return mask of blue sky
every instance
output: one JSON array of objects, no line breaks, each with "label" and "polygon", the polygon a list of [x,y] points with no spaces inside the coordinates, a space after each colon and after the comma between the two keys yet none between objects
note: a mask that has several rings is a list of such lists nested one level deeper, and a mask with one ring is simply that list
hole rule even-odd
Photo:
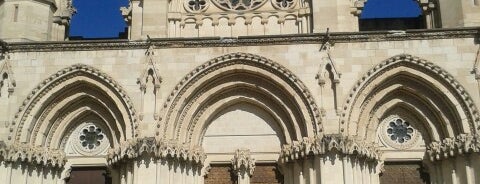
[{"label": "blue sky", "polygon": [[[117,37],[119,32],[123,32],[126,25],[121,15],[119,8],[128,5],[128,0],[73,0],[74,7],[77,9],[77,13],[73,16],[70,29],[70,36],[82,36],[85,38],[98,38]],[[361,15],[361,18],[381,18],[404,17],[418,17],[421,11],[420,8],[415,0],[368,0]]]},{"label": "blue sky", "polygon": [[418,17],[421,13],[420,8],[416,0],[368,0],[361,15],[361,19],[370,18],[392,18],[397,17],[395,18],[402,17]]},{"label": "blue sky", "polygon": [[82,36],[85,38],[95,38],[118,37],[118,32],[123,32],[126,25],[120,12],[119,7],[128,5],[128,0],[73,0],[73,4],[77,11],[77,12],[72,18],[70,30],[70,36]]}]

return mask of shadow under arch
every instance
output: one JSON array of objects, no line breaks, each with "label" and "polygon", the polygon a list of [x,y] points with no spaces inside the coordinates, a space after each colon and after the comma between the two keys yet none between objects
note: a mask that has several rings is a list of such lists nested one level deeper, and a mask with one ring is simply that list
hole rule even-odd
[{"label": "shadow under arch", "polygon": [[61,70],[52,75],[39,84],[30,94],[25,100],[14,117],[16,117],[11,128],[13,130],[9,136],[10,141],[15,144],[27,144],[40,147],[48,146],[49,149],[59,149],[64,138],[71,128],[77,126],[74,124],[80,116],[95,116],[99,120],[103,121],[103,125],[109,129],[108,135],[112,136],[111,146],[115,147],[119,146],[121,142],[133,139],[137,136],[137,118],[133,104],[126,93],[119,84],[106,74],[90,66],[81,64],[76,64]]},{"label": "shadow under arch", "polygon": [[424,116],[424,122],[425,129],[430,130],[427,140],[434,141],[440,141],[446,138],[455,137],[461,134],[473,134],[477,133],[477,127],[479,123],[478,111],[468,92],[447,72],[434,64],[410,55],[398,55],[384,61],[370,70],[356,83],[345,102],[340,122],[340,129],[343,134],[349,136],[355,136],[361,139],[373,142],[373,135],[371,131],[376,131],[376,127],[381,120],[389,110],[399,104],[401,105],[417,116]]},{"label": "shadow under arch", "polygon": [[222,109],[235,103],[247,102],[261,108],[277,119],[278,126],[282,128],[286,143],[315,135],[323,134],[322,125],[320,121],[318,109],[310,92],[300,80],[289,70],[275,62],[260,56],[244,53],[232,53],[212,59],[196,68],[186,75],[168,96],[161,113],[163,116],[159,122],[157,135],[166,138],[172,138],[178,141],[196,145],[201,139],[202,132],[208,125],[208,121]]}]

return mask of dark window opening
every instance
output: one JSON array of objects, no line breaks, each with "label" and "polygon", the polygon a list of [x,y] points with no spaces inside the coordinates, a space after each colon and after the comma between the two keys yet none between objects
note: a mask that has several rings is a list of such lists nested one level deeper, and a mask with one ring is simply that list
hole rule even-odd
[{"label": "dark window opening", "polygon": [[421,162],[385,162],[384,167],[384,171],[380,175],[380,184],[421,184],[430,183],[430,179],[428,174],[423,166]]},{"label": "dark window opening", "polygon": [[111,178],[109,175],[109,173],[105,167],[73,167],[71,171],[70,176],[66,181],[67,184],[112,184]]},{"label": "dark window opening", "polygon": [[426,29],[426,23],[421,8],[416,0],[370,0],[366,2],[366,3],[361,15],[359,19],[359,27],[360,31],[394,30],[421,29]]},{"label": "dark window opening", "polygon": [[128,6],[128,0],[104,0],[100,1],[90,0],[73,0],[73,5],[77,11],[72,17],[68,32],[68,36],[69,40],[85,40],[108,39],[127,39],[127,26],[120,12],[120,7]]}]

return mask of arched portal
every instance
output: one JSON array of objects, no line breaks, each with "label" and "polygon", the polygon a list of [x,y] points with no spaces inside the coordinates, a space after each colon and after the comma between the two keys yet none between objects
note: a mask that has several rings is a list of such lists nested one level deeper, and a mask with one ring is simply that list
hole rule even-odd
[{"label": "arched portal", "polygon": [[164,116],[160,122],[157,134],[162,137],[174,139],[191,147],[202,145],[207,155],[207,164],[229,164],[236,153],[247,153],[255,159],[257,164],[261,162],[274,165],[262,165],[257,168],[274,167],[279,157],[282,145],[301,140],[305,137],[321,136],[323,132],[317,107],[310,93],[303,83],[290,71],[277,63],[262,57],[250,54],[240,53],[233,53],[213,59],[198,67],[185,76],[168,98],[163,109]]},{"label": "arched portal", "polygon": [[[405,171],[410,168],[411,172],[417,172],[420,167],[425,167],[434,183],[451,182],[470,183],[473,176],[469,172],[455,166],[455,162],[462,162],[469,157],[462,154],[466,152],[476,154],[474,149],[461,150],[465,147],[476,147],[468,141],[460,141],[464,139],[476,140],[475,135],[478,135],[479,122],[478,111],[467,91],[447,72],[434,64],[410,55],[401,55],[390,58],[369,70],[353,88],[343,108],[344,112],[340,121],[340,130],[345,135],[366,142],[375,142],[382,153],[381,160],[385,162],[384,166],[386,170],[384,176],[390,176],[389,168],[400,168]],[[453,169],[450,171],[438,171],[440,167]],[[458,175],[444,174],[438,172],[457,172]],[[420,178],[425,173],[418,173]],[[398,173],[393,175],[403,175]]]},{"label": "arched portal", "polygon": [[[61,172],[52,179],[64,178],[68,176],[71,167],[90,166],[106,167],[106,156],[109,148],[118,148],[123,143],[133,139],[137,136],[136,129],[136,119],[135,111],[127,94],[113,79],[95,68],[86,65],[78,64],[59,71],[42,82],[34,89],[23,103],[16,115],[9,138],[13,147],[28,147],[35,158],[51,157],[52,152],[59,153],[60,167],[56,172]],[[39,180],[33,179],[33,181],[42,182]]]},{"label": "arched portal", "polygon": [[185,76],[182,81],[178,84],[167,99],[162,110],[165,115],[160,122],[157,134],[163,137],[172,137],[181,142],[198,145],[212,117],[223,109],[240,102],[247,102],[268,112],[276,121],[281,130],[284,143],[289,143],[295,140],[300,140],[304,137],[322,134],[322,125],[320,121],[317,107],[307,88],[294,74],[284,67],[268,59],[254,55],[242,53],[235,53],[213,59],[198,67]]}]

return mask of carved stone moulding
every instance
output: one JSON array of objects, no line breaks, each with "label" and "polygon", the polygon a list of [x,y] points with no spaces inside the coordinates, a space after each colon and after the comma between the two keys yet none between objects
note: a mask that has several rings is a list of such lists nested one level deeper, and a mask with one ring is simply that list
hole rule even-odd
[{"label": "carved stone moulding", "polygon": [[461,134],[456,137],[450,138],[446,138],[441,141],[435,142],[430,143],[427,147],[427,154],[431,161],[437,161],[449,158],[460,156],[464,154],[473,153],[480,153],[480,134],[474,134],[476,135],[468,134]]},{"label": "carved stone moulding", "polygon": [[23,144],[15,144],[7,146],[3,143],[0,147],[0,156],[3,157],[4,161],[9,162],[16,162],[18,161],[27,163],[46,167],[61,168],[65,165],[66,161],[65,154],[62,150],[51,149],[44,147],[34,146]]},{"label": "carved stone moulding", "polygon": [[198,146],[194,147],[179,143],[174,140],[167,140],[151,137],[145,138],[130,140],[121,144],[119,148],[110,149],[107,157],[107,161],[109,165],[114,165],[122,161],[128,160],[132,160],[140,157],[143,155],[147,155],[152,156],[158,159],[163,159],[177,161],[188,162],[194,165],[203,166],[206,156],[202,148]]},{"label": "carved stone moulding", "polygon": [[306,137],[301,141],[296,141],[291,144],[283,146],[281,153],[280,158],[282,162],[288,162],[315,155],[321,155],[326,154],[332,152],[336,152],[340,154],[346,155],[350,155],[367,160],[374,162],[378,161],[380,157],[379,151],[375,147],[373,143],[371,144],[355,140],[351,138],[338,135],[326,135],[322,137]]},{"label": "carved stone moulding", "polygon": [[311,15],[309,9],[302,9],[298,10],[279,10],[275,12],[247,12],[240,14],[234,12],[230,12],[218,14],[205,15],[189,13],[190,14],[181,14],[180,18],[176,17],[169,17],[169,20],[175,20],[180,19],[180,25],[184,26],[185,24],[194,22],[197,25],[203,25],[204,20],[209,19],[212,21],[212,25],[215,26],[219,25],[220,19],[228,19],[228,24],[233,25],[237,24],[237,18],[242,18],[245,20],[244,24],[247,25],[253,24],[252,23],[253,18],[257,17],[261,18],[261,23],[265,24],[269,23],[269,18],[273,16],[278,18],[275,23],[282,24],[288,19],[293,19],[297,22],[301,22],[303,17]]}]

